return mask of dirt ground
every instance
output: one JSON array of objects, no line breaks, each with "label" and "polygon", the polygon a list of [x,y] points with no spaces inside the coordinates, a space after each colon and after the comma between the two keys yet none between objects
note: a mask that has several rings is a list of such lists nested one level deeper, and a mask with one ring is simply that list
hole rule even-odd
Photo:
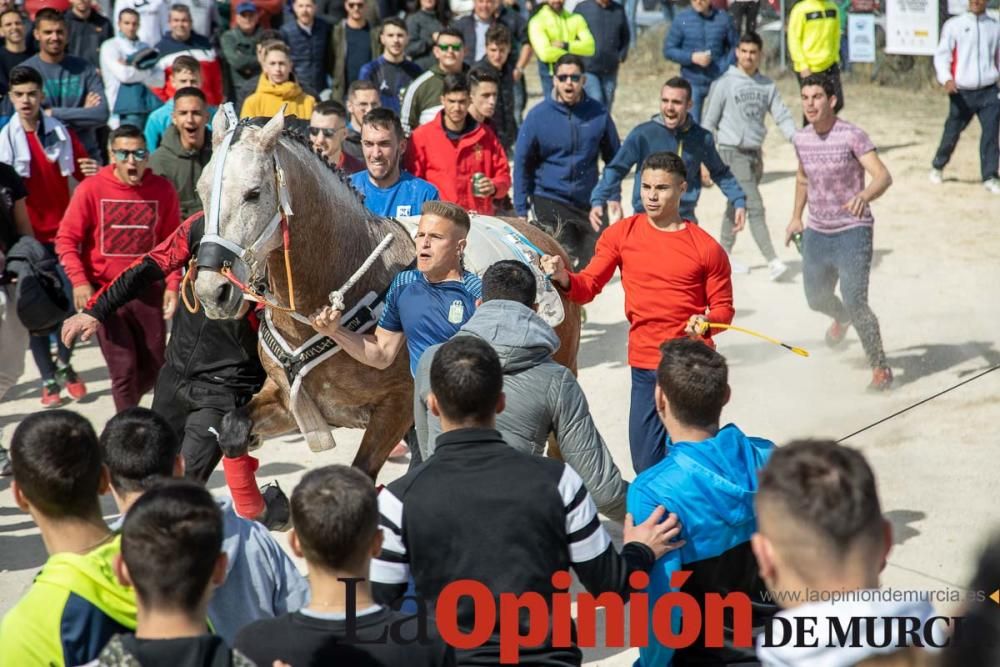
[{"label": "dirt ground", "polygon": [[[897,379],[895,390],[882,396],[863,391],[870,377],[859,342],[852,331],[844,348],[830,352],[822,342],[827,319],[808,310],[802,293],[799,256],[790,248],[779,253],[792,267],[791,276],[780,283],[769,282],[764,264],[747,231],[738,241],[733,257],[753,267],[751,274],[734,276],[738,323],[806,348],[813,354],[806,359],[733,331],[718,337],[718,346],[731,365],[732,400],[723,416],[748,432],[785,443],[796,437],[843,437],[999,363],[1000,302],[994,293],[1000,281],[1000,199],[985,192],[978,180],[978,126],[967,129],[941,187],[929,184],[927,173],[948,107],[944,94],[879,88],[848,81],[844,117],[868,130],[893,176],[895,185],[874,205],[876,258],[871,280],[871,303],[880,320],[887,353]],[[895,528],[895,544],[882,580],[895,588],[942,591],[961,590],[970,577],[977,551],[991,530],[997,530],[995,472],[1000,453],[1000,371],[986,376],[849,439],[868,456],[877,473],[884,511]],[[596,420],[626,478],[632,478],[627,446],[628,374],[625,349],[627,333],[620,283],[616,279],[589,308],[580,351],[580,376]],[[30,519],[13,506],[7,478],[0,485],[0,612],[11,607],[45,559],[44,547]],[[260,482],[278,480],[288,493],[307,468],[335,462],[350,463],[361,432],[342,429],[335,434],[340,447],[318,456],[310,453],[298,435],[270,440],[260,451]],[[659,86],[673,69],[648,56],[631,61],[622,76],[614,114],[621,134],[656,112]],[[792,148],[775,129],[766,142],[764,197],[774,241],[779,241],[791,211],[796,163]],[[67,406],[83,412],[99,430],[113,412],[106,371],[95,345],[80,348],[75,361],[92,393],[81,404]],[[40,390],[34,366],[28,358],[26,374],[0,407],[5,445],[18,421],[39,408]],[[717,188],[704,191],[698,213],[704,227],[717,235],[724,202]],[[587,652],[591,664],[628,665],[636,651],[601,647]],[[781,80],[782,94],[798,119],[796,88],[791,78]],[[406,466],[388,463],[378,480],[385,483],[402,475]],[[226,493],[221,471],[210,480],[214,492]]]}]

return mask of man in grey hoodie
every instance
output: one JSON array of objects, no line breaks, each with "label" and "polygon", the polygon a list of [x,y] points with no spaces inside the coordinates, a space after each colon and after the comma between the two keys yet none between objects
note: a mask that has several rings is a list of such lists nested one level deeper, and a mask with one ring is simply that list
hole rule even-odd
[{"label": "man in grey hoodie", "polygon": [[[778,280],[788,268],[776,255],[766,223],[764,206],[759,186],[763,173],[762,146],[766,134],[765,117],[769,111],[785,138],[791,141],[796,129],[792,115],[781,99],[774,82],[759,72],[763,41],[757,33],[749,32],[742,35],[736,50],[737,64],[731,66],[712,86],[702,119],[702,126],[716,137],[720,157],[727,164],[746,195],[747,216],[753,238],[769,266],[771,280]],[[729,203],[723,220],[720,243],[729,254],[735,242],[734,207]],[[733,263],[735,272],[740,267]]]},{"label": "man in grey hoodie", "polygon": [[[483,302],[456,335],[478,336],[491,345],[499,356],[504,375],[505,410],[497,416],[496,427],[503,435],[505,441],[517,450],[534,455],[543,454],[549,433],[553,433],[564,461],[579,474],[601,513],[617,521],[624,520],[627,485],[591,417],[586,398],[573,373],[551,359],[560,344],[557,335],[534,311],[537,286],[534,275],[526,265],[516,260],[503,260],[490,266],[482,276]],[[421,453],[425,461],[434,452],[436,438],[441,432],[440,420],[429,411],[427,400],[430,389],[430,369],[438,345],[430,348],[422,355],[415,377],[414,416]]]},{"label": "man in grey hoodie", "polygon": [[873,472],[861,452],[830,441],[797,441],[777,449],[760,475],[756,499],[758,532],[751,537],[751,545],[763,578],[775,601],[783,608],[757,641],[757,656],[764,667],[843,667],[856,665],[876,656],[883,657],[914,646],[944,646],[946,632],[955,629],[954,619],[937,617],[926,595],[908,596],[895,589],[879,590],[879,580],[893,542],[891,524],[883,517]]}]

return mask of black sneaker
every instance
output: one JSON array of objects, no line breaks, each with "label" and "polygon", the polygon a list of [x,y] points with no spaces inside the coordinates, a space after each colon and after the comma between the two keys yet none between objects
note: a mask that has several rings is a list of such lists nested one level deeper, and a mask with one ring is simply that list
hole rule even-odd
[{"label": "black sneaker", "polygon": [[286,531],[290,526],[290,506],[288,497],[281,489],[277,482],[273,482],[260,487],[265,505],[264,510],[255,520],[263,524],[268,530],[277,531]]}]

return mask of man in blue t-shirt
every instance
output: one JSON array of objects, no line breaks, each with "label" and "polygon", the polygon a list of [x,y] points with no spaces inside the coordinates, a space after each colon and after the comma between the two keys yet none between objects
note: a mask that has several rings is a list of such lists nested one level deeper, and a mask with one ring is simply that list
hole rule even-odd
[{"label": "man in blue t-shirt", "polygon": [[367,169],[350,176],[353,186],[363,194],[366,207],[376,215],[391,217],[414,215],[421,213],[423,202],[439,200],[439,193],[434,185],[400,169],[400,160],[405,150],[406,141],[399,117],[390,109],[376,108],[366,114],[363,120],[361,132],[362,149]]},{"label": "man in blue t-shirt", "polygon": [[424,204],[415,240],[417,253],[416,269],[403,271],[396,276],[389,289],[381,318],[373,334],[360,334],[339,326],[344,313],[325,307],[313,321],[314,329],[336,341],[352,358],[373,367],[383,369],[391,365],[405,343],[409,353],[411,374],[415,373],[420,357],[428,347],[447,341],[469,320],[481,295],[481,282],[477,276],[463,269],[462,258],[470,228],[470,217],[460,206],[451,203],[435,201]]}]

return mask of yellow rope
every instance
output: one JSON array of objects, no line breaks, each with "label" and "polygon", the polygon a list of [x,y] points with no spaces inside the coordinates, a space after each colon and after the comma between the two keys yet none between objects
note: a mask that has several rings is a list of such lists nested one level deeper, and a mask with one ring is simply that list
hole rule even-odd
[{"label": "yellow rope", "polygon": [[758,332],[741,327],[722,323],[708,322],[708,328],[727,329],[737,331],[757,337],[787,349],[796,354],[803,357],[809,357],[809,352],[802,348],[789,345],[771,337]]}]

